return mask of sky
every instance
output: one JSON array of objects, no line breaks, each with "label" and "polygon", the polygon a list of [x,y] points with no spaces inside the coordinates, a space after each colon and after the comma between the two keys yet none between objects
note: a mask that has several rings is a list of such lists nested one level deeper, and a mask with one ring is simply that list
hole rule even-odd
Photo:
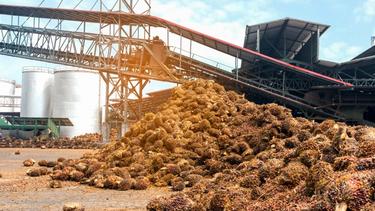
[{"label": "sky", "polygon": [[[329,30],[321,37],[320,46],[320,57],[323,59],[340,62],[349,60],[370,47],[370,40],[371,36],[375,36],[375,0],[235,0],[152,0],[152,14],[216,37],[233,43],[242,46],[245,34],[246,25],[251,25],[270,21],[287,17],[300,19],[330,25]],[[4,56],[0,56],[0,78],[11,80],[15,80],[21,84],[22,72],[23,66],[33,66],[56,67],[56,65]],[[37,6],[42,0],[0,0],[0,4],[9,4],[29,6]],[[227,61],[218,54],[211,54],[207,51],[201,50],[200,53],[216,61]],[[45,0],[42,6],[49,7],[57,7],[59,0]],[[64,8],[71,8],[81,0],[65,0]],[[95,0],[83,0],[88,5]]]}]

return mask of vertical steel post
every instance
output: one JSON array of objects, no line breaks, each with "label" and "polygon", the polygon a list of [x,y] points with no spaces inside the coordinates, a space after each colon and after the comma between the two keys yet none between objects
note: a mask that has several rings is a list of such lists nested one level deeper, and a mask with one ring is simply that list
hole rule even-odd
[{"label": "vertical steel post", "polygon": [[170,47],[169,34],[169,29],[167,29],[167,47]]},{"label": "vertical steel post", "polygon": [[140,111],[138,111],[140,115],[143,115],[142,109],[143,101],[143,80],[141,79],[139,79],[139,101],[138,110]]},{"label": "vertical steel post", "polygon": [[235,64],[236,74],[236,78],[238,81],[238,56],[239,58],[238,52],[235,59]]},{"label": "vertical steel post", "polygon": [[180,36],[180,57],[179,61],[180,59],[179,64],[180,69],[182,65],[182,44],[183,38],[181,33]]},{"label": "vertical steel post", "polygon": [[317,40],[317,50],[316,48],[317,54],[317,58],[315,59],[319,59],[319,58],[320,54],[319,56],[320,51],[319,53],[320,49],[320,32],[321,34],[320,30],[319,26],[318,26],[316,38]]},{"label": "vertical steel post", "polygon": [[109,114],[110,92],[109,94],[110,86],[110,75],[108,72],[106,75],[106,78],[103,78],[106,84],[105,95],[105,121],[103,125],[102,132],[102,136],[103,142],[109,142],[110,138],[110,127],[109,118]]},{"label": "vertical steel post", "polygon": [[128,124],[128,106],[129,88],[129,78],[127,77],[125,77],[125,84],[122,84],[125,90],[125,95],[123,101],[123,115],[124,121],[121,127],[121,136],[124,136],[127,130]]},{"label": "vertical steel post", "polygon": [[286,35],[285,37],[286,30],[283,30],[283,54],[284,60],[287,55],[286,48]]},{"label": "vertical steel post", "polygon": [[190,40],[189,53],[189,57],[192,58],[192,40]]},{"label": "vertical steel post", "polygon": [[287,71],[283,70],[283,87],[282,88],[283,92],[283,96],[285,96],[285,84],[286,76],[286,72]]},{"label": "vertical steel post", "polygon": [[257,33],[256,45],[256,49],[259,53],[260,51],[260,29],[258,26]]}]

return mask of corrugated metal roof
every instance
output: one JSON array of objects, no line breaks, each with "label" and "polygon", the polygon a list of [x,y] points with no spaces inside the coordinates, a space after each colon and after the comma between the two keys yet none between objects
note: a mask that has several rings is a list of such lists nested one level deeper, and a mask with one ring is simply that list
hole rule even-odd
[{"label": "corrugated metal roof", "polygon": [[354,60],[367,57],[371,56],[375,56],[375,46],[373,46],[371,47],[360,54],[351,60]]},{"label": "corrugated metal roof", "polygon": [[[249,49],[256,50],[257,46],[257,31],[259,30],[260,34],[261,44],[261,52],[269,55],[273,55],[276,57],[282,57],[292,59],[301,51],[303,47],[319,29],[321,35],[331,26],[312,22],[289,18],[282,19],[255,25],[247,26],[245,42],[244,46]],[[286,52],[284,56],[284,47]],[[285,42],[283,41],[285,36]]]}]

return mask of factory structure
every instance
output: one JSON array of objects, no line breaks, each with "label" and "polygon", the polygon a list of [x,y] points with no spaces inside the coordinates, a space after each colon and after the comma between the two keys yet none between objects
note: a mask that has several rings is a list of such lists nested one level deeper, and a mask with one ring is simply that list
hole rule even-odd
[{"label": "factory structure", "polygon": [[[3,120],[8,121],[1,126],[3,133],[6,131],[17,136],[25,137],[25,133],[19,134],[19,131],[31,131],[29,137],[41,132],[39,128],[46,130],[53,130],[49,124],[54,123],[55,129],[58,130],[56,135],[66,137],[72,137],[88,133],[100,133],[102,105],[100,80],[99,73],[86,70],[57,70],[41,67],[25,67],[22,73],[22,90],[21,94],[15,92],[15,81],[4,81],[0,86],[4,92],[4,96],[11,100],[1,102],[0,112],[3,116]],[[15,124],[14,128],[9,123]],[[33,127],[38,128],[37,132]]]},{"label": "factory structure", "polygon": [[[292,107],[298,107],[299,102],[312,105],[313,109],[322,109],[332,117],[339,116],[345,121],[371,125],[375,123],[375,70],[374,66],[375,60],[375,51],[374,38],[372,38],[372,45],[366,50],[349,61],[341,63],[330,61],[322,60],[319,55],[320,50],[319,41],[321,36],[328,30],[330,26],[312,22],[289,18],[278,20],[246,27],[246,31],[244,47],[259,52],[272,58],[280,60],[299,68],[310,71],[316,76],[312,77],[300,77],[298,74],[285,71],[279,66],[266,64],[255,59],[243,62],[239,74],[244,77],[255,81],[271,89],[275,89],[279,91],[280,95],[299,101],[291,104]],[[333,78],[350,85],[350,89],[330,84],[323,84],[318,81],[320,77],[327,78]],[[307,113],[309,109],[302,109],[296,112],[308,117]],[[259,103],[269,102],[270,100],[259,99],[255,95],[254,100]]]},{"label": "factory structure", "polygon": [[66,137],[72,137],[88,133],[100,133],[102,103],[101,94],[100,78],[98,73],[86,70],[57,70],[34,67],[24,69],[22,75],[22,98],[20,117],[23,118],[67,118],[72,122],[73,126],[60,127],[60,135]]},{"label": "factory structure", "polygon": [[[12,135],[21,138],[30,138],[39,132],[45,133],[48,129],[52,130],[51,125],[48,124],[48,120],[52,121],[58,131],[56,135],[58,136],[71,138],[80,135],[94,133],[101,133],[103,120],[105,88],[99,74],[93,71],[74,68],[70,69],[55,69],[43,67],[25,67],[22,72],[22,85],[16,85],[15,81],[0,80],[0,91],[4,100],[0,102],[0,112],[3,121],[0,127],[5,135]],[[143,99],[142,113],[153,111],[156,112],[156,107],[164,102],[172,93],[170,89],[148,93],[148,97]],[[136,107],[137,101],[130,101],[129,103]],[[137,118],[132,115],[131,119]],[[17,126],[11,126],[11,123]],[[36,131],[33,127],[37,127]]]},{"label": "factory structure", "polygon": [[[323,120],[329,118],[350,123],[373,125],[375,121],[375,48],[375,44],[351,60],[343,63],[321,60],[319,53],[320,38],[331,26],[312,22],[289,18],[247,26],[243,46],[238,46],[169,21],[150,15],[150,4],[145,0],[141,14],[136,12],[137,3],[130,11],[121,12],[121,2],[117,11],[90,11],[69,9],[0,5],[0,15],[12,16],[10,24],[0,23],[0,54],[69,66],[73,69],[55,70],[39,68],[25,68],[22,77],[22,97],[16,95],[16,86],[14,82],[0,81],[0,93],[4,98],[0,106],[2,114],[7,121],[3,129],[25,129],[39,128],[53,132],[60,136],[72,137],[80,134],[101,132],[105,138],[112,127],[123,134],[132,122],[139,120],[147,111],[152,111],[170,96],[171,90],[157,92],[147,95],[144,90],[152,80],[179,84],[185,81],[200,78],[213,80],[232,90],[245,94],[246,98],[257,103],[265,103],[276,102],[292,109],[295,115],[317,120]],[[224,65],[219,62],[205,59],[193,50],[193,45],[200,45],[229,57],[235,62],[232,66]],[[79,23],[76,31],[71,31],[69,27],[64,29],[63,20]],[[57,20],[57,26],[40,26],[38,20]],[[95,24],[99,27],[99,31],[89,31],[85,26]],[[20,27],[14,21],[16,17],[26,23]],[[151,33],[151,29],[157,29],[162,33],[156,36]],[[185,43],[189,43],[188,50],[183,48]],[[171,40],[180,40],[172,45]]]},{"label": "factory structure", "polygon": [[20,110],[20,102],[21,96],[20,92],[21,90],[21,86],[16,84],[16,82],[10,80],[0,79],[0,111],[3,112],[19,112]]}]

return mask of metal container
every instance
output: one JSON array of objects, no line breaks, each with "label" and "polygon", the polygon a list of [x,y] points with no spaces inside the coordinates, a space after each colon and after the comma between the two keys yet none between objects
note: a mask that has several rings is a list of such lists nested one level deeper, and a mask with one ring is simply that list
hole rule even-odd
[{"label": "metal container", "polygon": [[13,112],[14,109],[13,108],[14,102],[13,97],[15,93],[15,88],[16,84],[15,81],[6,80],[0,79],[0,112]]},{"label": "metal container", "polygon": [[48,68],[34,67],[25,67],[22,74],[22,80],[21,109],[21,117],[49,117],[51,109],[51,97],[54,78],[53,69]]},{"label": "metal container", "polygon": [[88,133],[95,133],[100,132],[101,115],[100,108],[101,104],[100,95],[100,75],[96,72],[84,70],[61,70],[55,72],[52,101],[52,116],[58,118],[69,118],[72,122],[74,126],[72,127],[62,127],[60,133],[61,136],[67,137],[71,137]]}]

